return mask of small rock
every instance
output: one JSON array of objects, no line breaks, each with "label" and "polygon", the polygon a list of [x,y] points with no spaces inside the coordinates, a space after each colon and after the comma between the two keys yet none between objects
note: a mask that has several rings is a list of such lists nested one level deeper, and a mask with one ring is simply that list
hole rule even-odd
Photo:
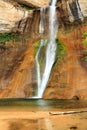
[{"label": "small rock", "polygon": [[77,96],[75,96],[71,99],[75,100],[79,100],[79,97]]},{"label": "small rock", "polygon": [[72,126],[71,125],[70,130],[76,130],[77,128],[77,126]]}]

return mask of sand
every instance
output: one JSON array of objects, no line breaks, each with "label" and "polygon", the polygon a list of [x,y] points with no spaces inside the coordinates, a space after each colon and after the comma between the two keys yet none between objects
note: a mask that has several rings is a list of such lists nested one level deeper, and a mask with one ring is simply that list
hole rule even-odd
[{"label": "sand", "polygon": [[29,111],[25,109],[21,110],[10,110],[12,109],[6,110],[0,109],[0,130],[87,130],[87,112],[70,114],[71,113],[67,114],[62,114],[61,112],[58,116],[59,111],[60,113],[59,109],[58,111],[40,111],[42,110],[36,111],[30,111],[29,109]]}]

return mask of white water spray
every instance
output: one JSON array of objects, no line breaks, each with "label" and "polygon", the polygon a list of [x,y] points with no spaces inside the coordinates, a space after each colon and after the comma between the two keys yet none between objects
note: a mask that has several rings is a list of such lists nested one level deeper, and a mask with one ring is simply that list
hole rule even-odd
[{"label": "white water spray", "polygon": [[41,16],[40,20],[39,29],[39,33],[42,34],[44,33],[44,28],[45,16],[45,8],[41,8],[40,11],[40,16]]},{"label": "white water spray", "polygon": [[[36,55],[36,59],[37,71],[37,79],[38,91],[38,95],[39,95],[40,88],[41,82],[41,73],[40,68],[39,59],[43,45],[44,45],[44,40],[42,39],[41,38],[40,45],[39,49]],[[37,96],[37,97],[38,97],[39,96]]]},{"label": "white water spray", "polygon": [[[42,98],[44,92],[49,79],[52,67],[55,61],[56,51],[57,47],[56,43],[56,39],[58,28],[58,24],[56,14],[56,5],[55,7],[57,0],[52,0],[52,3],[49,8],[49,38],[47,47],[46,52],[46,59],[45,68],[41,79],[40,71],[40,67],[38,58],[42,47],[43,46],[42,41],[41,42],[42,46],[40,44],[40,47],[38,51],[36,56],[37,70],[38,87],[38,93],[37,97],[40,98]],[[44,24],[39,23],[41,24],[40,26]],[[41,32],[42,29],[39,31]],[[41,28],[43,27],[39,27]]]}]

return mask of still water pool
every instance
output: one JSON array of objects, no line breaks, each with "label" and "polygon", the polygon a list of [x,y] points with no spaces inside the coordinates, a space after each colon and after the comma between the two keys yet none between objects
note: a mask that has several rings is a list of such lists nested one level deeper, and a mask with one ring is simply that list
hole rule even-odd
[{"label": "still water pool", "polygon": [[85,100],[63,100],[51,99],[53,100],[49,99],[50,100],[44,99],[14,99],[10,98],[12,99],[0,99],[0,109],[2,108],[6,108],[6,109],[10,107],[11,108],[21,108],[21,109],[25,108],[29,110],[38,110],[36,111],[40,110],[44,111],[47,110],[45,111],[50,110],[58,110],[62,109],[60,110],[66,109],[64,110],[71,109],[78,109],[85,108],[86,110],[87,106],[87,101]]}]

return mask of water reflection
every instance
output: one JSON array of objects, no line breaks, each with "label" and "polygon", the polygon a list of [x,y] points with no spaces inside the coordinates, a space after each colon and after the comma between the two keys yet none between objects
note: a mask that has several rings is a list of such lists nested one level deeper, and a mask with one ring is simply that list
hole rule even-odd
[{"label": "water reflection", "polygon": [[74,109],[87,108],[87,101],[85,100],[58,100],[54,99],[56,100],[51,100],[37,99],[16,99],[12,98],[14,99],[0,99],[0,107],[6,107],[4,108],[9,107],[13,107],[24,108],[28,108],[28,110],[30,109],[38,111],[36,110],[55,110],[62,109],[60,110],[65,109]]}]

